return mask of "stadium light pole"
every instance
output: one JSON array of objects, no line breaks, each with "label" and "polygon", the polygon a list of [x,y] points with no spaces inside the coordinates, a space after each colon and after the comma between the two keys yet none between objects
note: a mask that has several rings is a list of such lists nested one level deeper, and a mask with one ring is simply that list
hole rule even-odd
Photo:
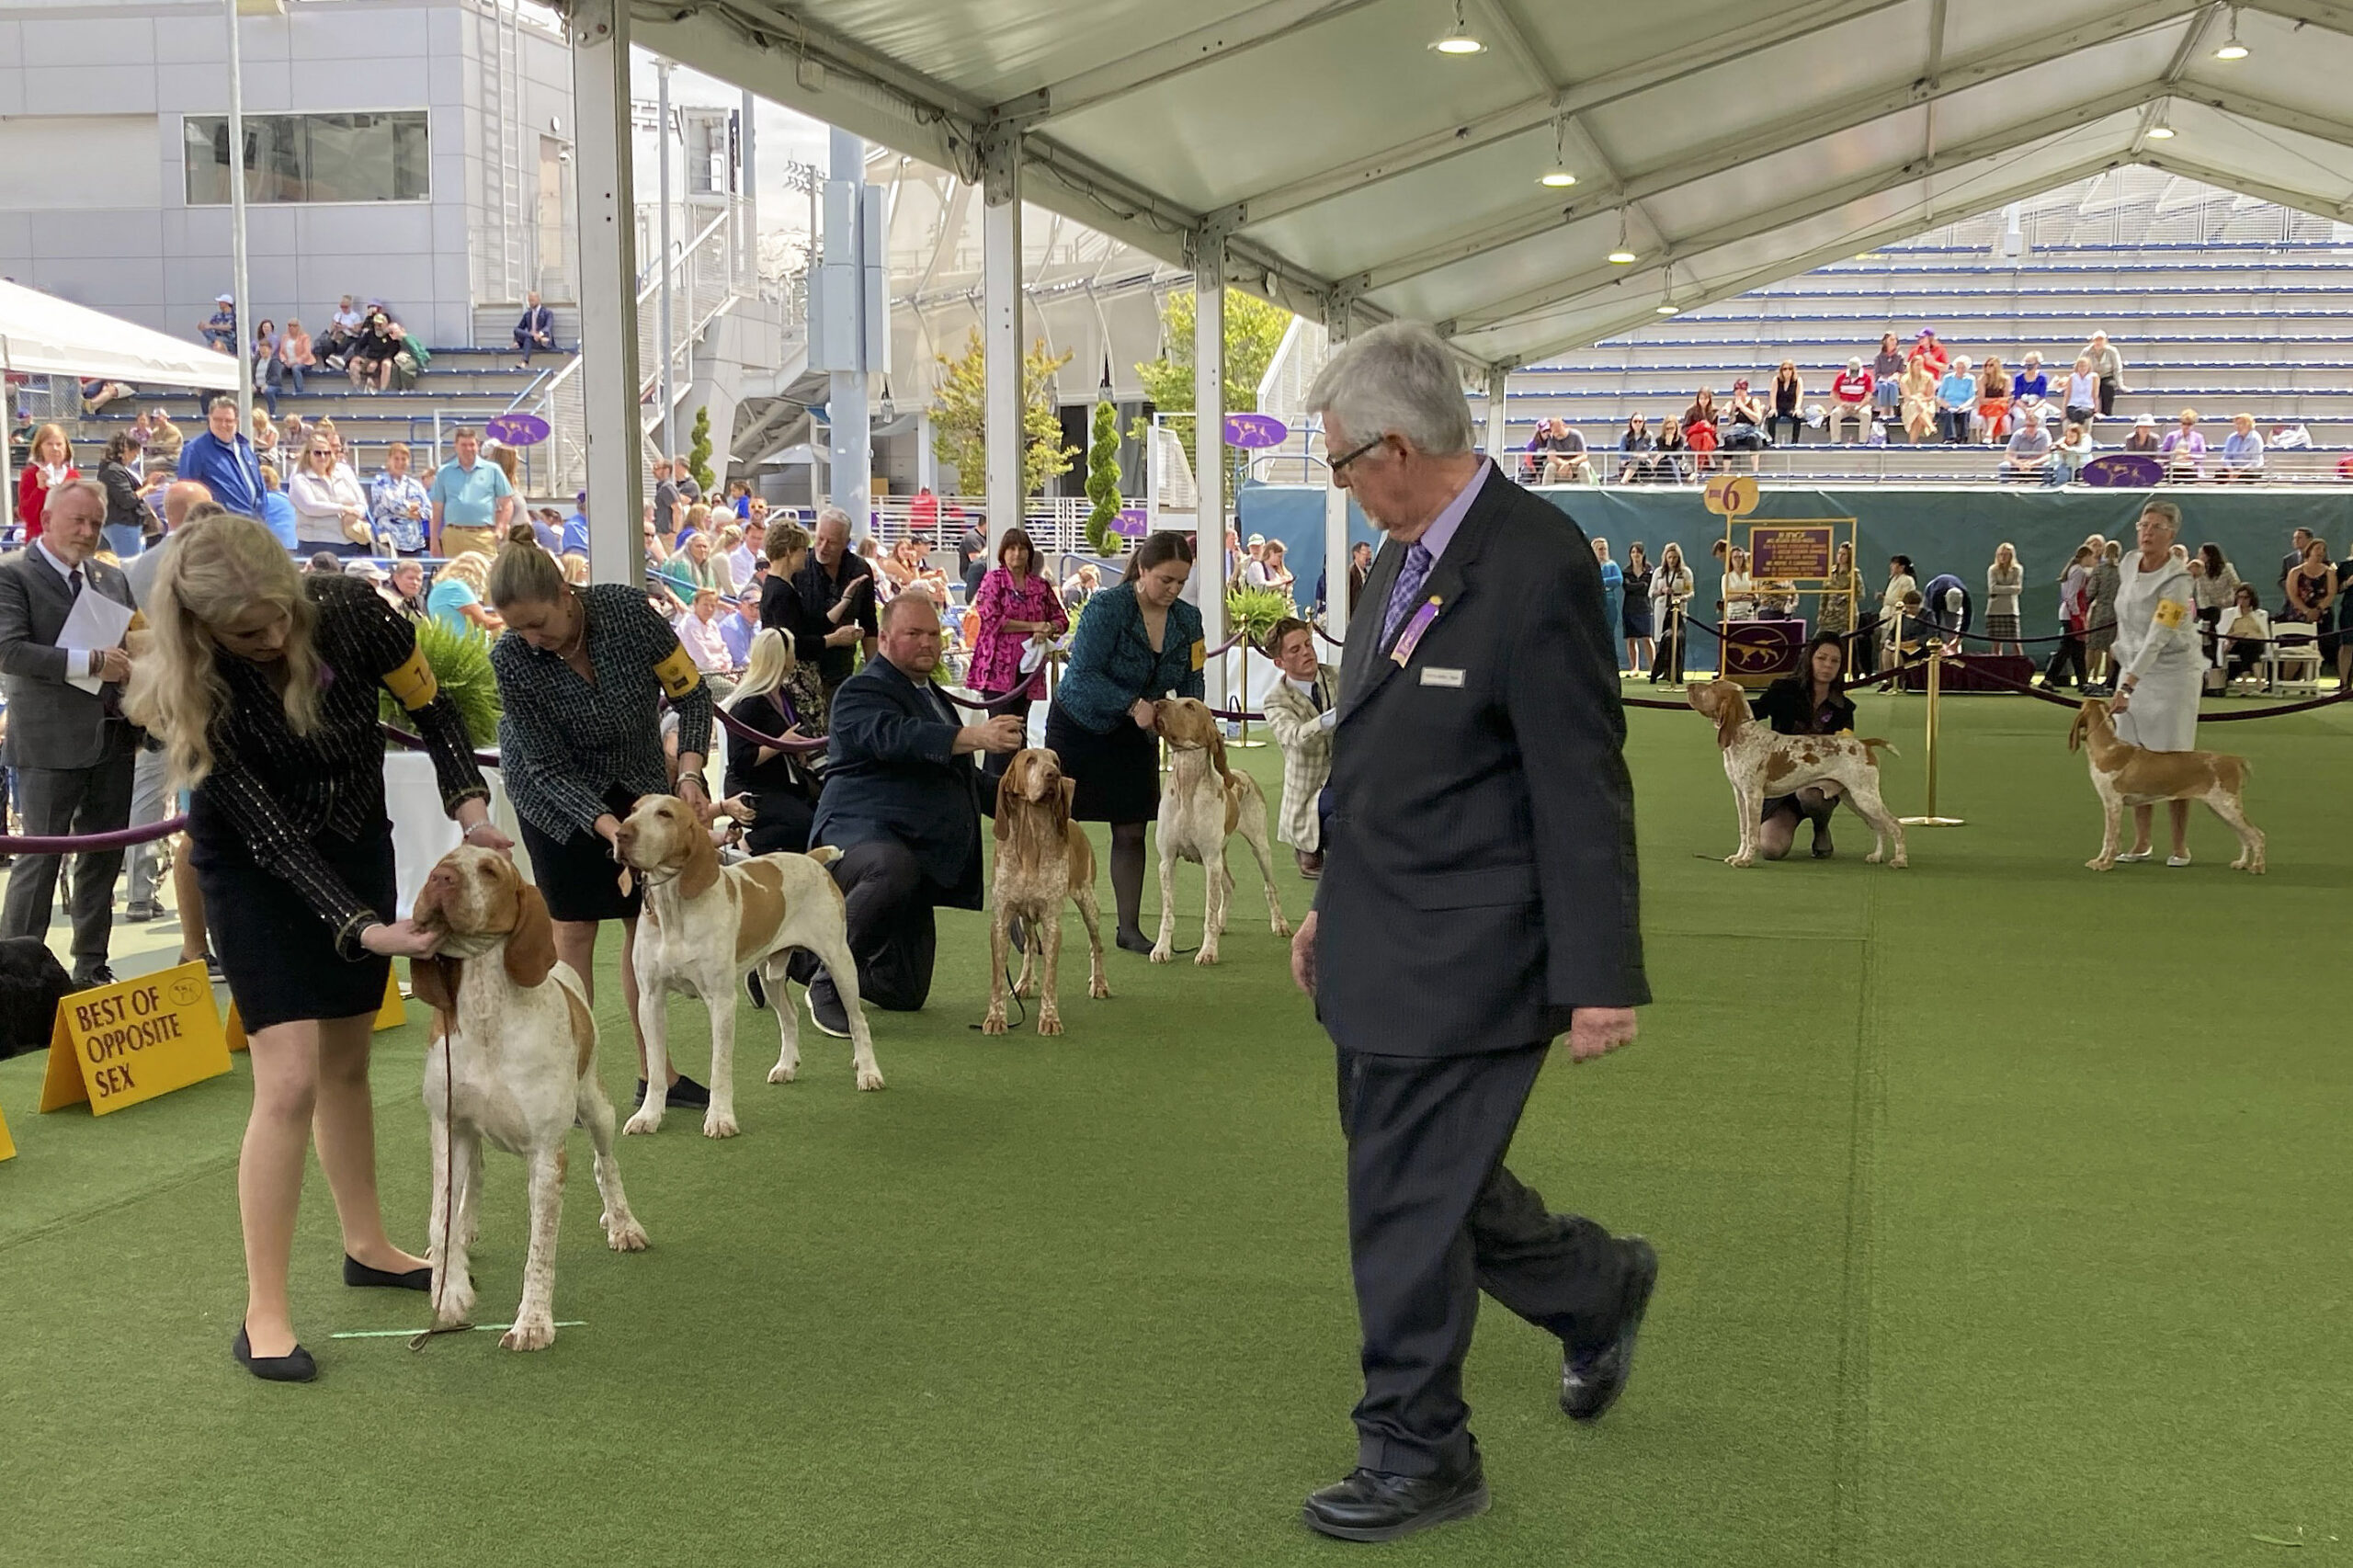
[{"label": "stadium light pole", "polygon": [[252,429],[253,370],[251,355],[246,350],[250,304],[247,298],[248,267],[239,0],[223,0],[227,31],[229,171],[233,308],[237,327],[231,351],[238,365],[238,431],[249,435]]},{"label": "stadium light pole", "polygon": [[658,351],[661,355],[660,378],[662,455],[673,464],[672,481],[676,483],[676,463],[673,314],[670,148],[669,143],[671,62],[665,58],[657,58],[658,104],[656,135],[659,164],[659,256]]}]

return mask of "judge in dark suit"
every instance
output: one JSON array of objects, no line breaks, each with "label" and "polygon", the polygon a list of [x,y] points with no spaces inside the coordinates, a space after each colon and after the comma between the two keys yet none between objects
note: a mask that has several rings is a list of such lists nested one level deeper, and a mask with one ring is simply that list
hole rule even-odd
[{"label": "judge in dark suit", "polygon": [[[982,850],[974,752],[1012,753],[1023,744],[1020,722],[1006,714],[969,726],[930,680],[940,660],[941,632],[938,610],[927,595],[910,589],[881,611],[879,655],[843,683],[831,699],[827,774],[811,840],[844,851],[831,869],[845,896],[848,943],[858,963],[861,1002],[892,1010],[918,1010],[927,998],[936,949],[934,907],[982,908]],[[847,1038],[847,1017],[829,977],[812,960],[797,965],[795,976],[808,984],[811,1013],[821,1030]]]},{"label": "judge in dark suit", "polygon": [[532,352],[539,349],[555,350],[552,312],[542,304],[540,293],[532,291],[527,294],[526,307],[513,334],[514,342],[520,353],[523,366],[529,368]]},{"label": "judge in dark suit", "polygon": [[[0,685],[5,685],[8,722],[5,760],[16,773],[18,808],[28,835],[85,835],[120,830],[128,825],[139,733],[120,714],[119,697],[131,665],[119,638],[103,648],[59,643],[78,597],[96,593],[131,610],[134,597],[121,570],[92,560],[108,512],[107,490],[95,481],[77,479],[50,493],[41,537],[25,549],[0,559]],[[74,927],[73,981],[77,989],[108,983],[112,890],[124,853],[118,849],[78,854],[67,903]],[[20,856],[7,878],[5,905],[0,905],[0,937],[46,937],[62,860],[59,856]],[[100,683],[93,691],[71,684],[74,678]]]},{"label": "judge in dark suit", "polygon": [[1337,1046],[1340,1121],[1347,1139],[1350,1253],[1362,1332],[1358,1469],[1306,1501],[1310,1528],[1345,1540],[1384,1540],[1485,1509],[1487,1494],[1460,1384],[1481,1290],[1563,1342],[1561,1403],[1573,1419],[1597,1417],[1622,1388],[1657,1267],[1647,1243],[1547,1209],[1502,1163],[1524,1105],[1557,1035],[1581,1062],[1630,1041],[1648,992],[1641,953],[1633,814],[1612,641],[1593,551],[1574,523],[1478,456],[1455,361],[1427,324],[1399,322],[1355,338],[1325,366],[1307,402],[1324,419],[1335,476],[1386,536],[1347,633],[1331,778],[1334,806],[1314,908],[1294,939],[1293,971]]}]

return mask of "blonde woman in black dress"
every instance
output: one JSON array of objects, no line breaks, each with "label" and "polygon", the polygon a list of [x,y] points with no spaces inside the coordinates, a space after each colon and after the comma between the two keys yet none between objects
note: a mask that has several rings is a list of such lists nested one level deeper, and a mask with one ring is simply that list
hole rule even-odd
[{"label": "blonde woman in black dress", "polygon": [[249,1298],[232,1351],[257,1378],[309,1381],[316,1364],[295,1338],[286,1287],[306,1152],[313,1138],[342,1223],[345,1284],[426,1290],[430,1269],[385,1236],[377,1188],[369,1065],[373,1023],[388,986],[391,957],[430,955],[435,940],[397,913],[393,849],[384,801],[379,691],[390,691],[428,744],[444,805],[477,846],[511,846],[488,819],[488,794],[461,718],[415,647],[415,628],[359,577],[298,574],[287,552],[258,521],[223,514],[185,524],[174,536],[147,602],[154,642],[136,661],[129,710],[165,745],[173,783],[193,790],[188,834],[216,950],[249,1038],[256,1097],[238,1166]]}]

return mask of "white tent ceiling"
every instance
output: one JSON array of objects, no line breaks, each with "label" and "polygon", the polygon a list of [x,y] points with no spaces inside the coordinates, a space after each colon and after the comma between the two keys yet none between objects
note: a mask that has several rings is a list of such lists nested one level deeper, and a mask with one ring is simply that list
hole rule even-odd
[{"label": "white tent ceiling", "polygon": [[6,280],[0,280],[0,367],[16,373],[123,381],[138,384],[204,388],[235,386],[238,376],[236,362],[226,355]]},{"label": "white tent ceiling", "polygon": [[[2353,4],[2339,0],[2047,0],[1994,6],[1940,0],[1793,0],[1775,7],[1661,0],[1633,6],[1548,0],[1461,0],[1483,54],[1449,58],[1427,47],[1454,22],[1451,0],[673,0],[632,6],[638,43],[974,180],[991,149],[1018,148],[1027,199],[1178,263],[1222,243],[1230,281],[1322,319],[1430,318],[1476,363],[1511,367],[1648,322],[1660,303],[1701,304],[2111,168],[2136,162],[2336,220],[2353,219],[2353,119],[2341,119],[2342,82],[2353,78]],[[1559,148],[1578,183],[1563,190],[1538,185]],[[2214,58],[2234,25],[2249,58]],[[1638,260],[1611,265],[1621,240]]]}]

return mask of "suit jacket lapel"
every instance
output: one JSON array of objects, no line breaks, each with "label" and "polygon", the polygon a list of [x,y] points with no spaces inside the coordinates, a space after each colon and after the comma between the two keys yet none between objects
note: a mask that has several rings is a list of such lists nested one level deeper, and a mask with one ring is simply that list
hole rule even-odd
[{"label": "suit jacket lapel", "polygon": [[[1478,557],[1495,518],[1506,503],[1510,483],[1498,466],[1490,466],[1489,475],[1417,597],[1424,603],[1432,598],[1440,600],[1439,620],[1455,614],[1468,588],[1466,573]],[[1359,621],[1368,607],[1373,611],[1369,627],[1351,621],[1347,658],[1357,659],[1360,643],[1369,667],[1352,675],[1343,687],[1342,722],[1401,668],[1381,639],[1389,593],[1393,587],[1405,551],[1392,541],[1384,548],[1359,607]]]},{"label": "suit jacket lapel", "polygon": [[1385,541],[1370,568],[1354,615],[1350,618],[1343,656],[1340,685],[1342,708],[1350,706],[1371,675],[1372,663],[1379,655],[1378,644],[1385,614],[1386,602],[1402,567],[1404,548]]}]

